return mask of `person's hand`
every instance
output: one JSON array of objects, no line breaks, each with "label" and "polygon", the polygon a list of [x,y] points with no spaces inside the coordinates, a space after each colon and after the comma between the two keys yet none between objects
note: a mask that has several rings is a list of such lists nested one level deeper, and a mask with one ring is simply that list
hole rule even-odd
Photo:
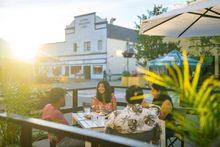
[{"label": "person's hand", "polygon": [[145,108],[149,108],[150,103],[147,103],[145,100],[142,104],[143,107]]}]

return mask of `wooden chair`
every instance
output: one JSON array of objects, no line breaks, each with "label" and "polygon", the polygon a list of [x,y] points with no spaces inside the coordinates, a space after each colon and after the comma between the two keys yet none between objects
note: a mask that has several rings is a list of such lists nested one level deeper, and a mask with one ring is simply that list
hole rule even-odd
[{"label": "wooden chair", "polygon": [[[165,141],[165,140],[165,136],[163,134],[164,139],[161,139],[161,138],[161,134],[160,136],[159,134],[161,130],[160,127],[161,127],[159,123],[159,126],[157,126],[153,129],[149,131],[147,131],[140,133],[124,134],[122,134],[111,128],[106,128],[106,133],[115,135],[128,138],[137,140],[141,141],[146,142],[157,145],[161,144],[161,140],[164,141]],[[164,146],[165,144],[165,142],[164,142]],[[165,130],[164,128],[163,130]]]}]

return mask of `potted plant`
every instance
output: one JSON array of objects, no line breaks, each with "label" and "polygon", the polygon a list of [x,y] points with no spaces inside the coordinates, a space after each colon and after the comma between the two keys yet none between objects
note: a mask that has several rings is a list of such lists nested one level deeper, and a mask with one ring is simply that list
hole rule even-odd
[{"label": "potted plant", "polygon": [[128,80],[130,79],[128,79],[130,75],[130,72],[128,71],[123,71],[122,74],[121,82],[121,86],[128,86]]},{"label": "potted plant", "polygon": [[185,113],[179,112],[174,112],[174,116],[176,123],[181,124],[177,127],[172,124],[167,126],[183,134],[185,141],[190,144],[194,146],[200,146],[204,147],[209,146],[215,141],[220,138],[220,98],[219,100],[220,94],[215,92],[215,90],[220,88],[220,82],[213,76],[211,76],[202,83],[200,87],[198,87],[198,83],[201,69],[201,64],[203,61],[203,57],[201,57],[200,61],[197,65],[195,70],[194,77],[190,79],[189,69],[186,52],[184,50],[183,54],[184,60],[184,68],[182,73],[181,69],[177,66],[173,64],[173,68],[167,66],[168,72],[169,70],[169,75],[158,75],[150,71],[143,70],[142,68],[138,70],[145,73],[145,78],[149,81],[167,87],[171,89],[178,95],[180,99],[182,104],[186,107],[190,107],[193,111],[194,117],[188,117]]},{"label": "potted plant", "polygon": [[143,75],[136,75],[138,74],[133,75],[133,73],[131,76],[130,72],[126,71],[125,70],[122,74],[122,78],[121,83],[122,86],[126,86],[137,85],[141,87],[145,87],[144,86],[146,82],[145,77],[144,79]]}]

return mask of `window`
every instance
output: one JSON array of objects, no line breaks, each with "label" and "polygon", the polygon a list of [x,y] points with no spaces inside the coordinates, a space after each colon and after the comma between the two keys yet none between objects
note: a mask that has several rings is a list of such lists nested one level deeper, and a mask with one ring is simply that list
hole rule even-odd
[{"label": "window", "polygon": [[93,74],[102,74],[103,68],[103,66],[101,65],[94,65],[93,68]]},{"label": "window", "polygon": [[102,40],[98,40],[98,50],[102,50]]},{"label": "window", "polygon": [[71,74],[73,74],[80,73],[81,69],[81,66],[71,66]]},{"label": "window", "polygon": [[89,40],[88,42],[84,42],[84,51],[90,51],[91,49],[91,44]]},{"label": "window", "polygon": [[77,52],[77,43],[74,43],[73,46],[73,52]]}]

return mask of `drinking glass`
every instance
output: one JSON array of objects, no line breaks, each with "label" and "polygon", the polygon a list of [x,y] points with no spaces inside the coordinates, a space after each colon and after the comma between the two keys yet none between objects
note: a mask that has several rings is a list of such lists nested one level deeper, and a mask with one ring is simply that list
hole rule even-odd
[{"label": "drinking glass", "polygon": [[89,114],[91,110],[90,103],[83,102],[85,103],[83,103],[84,112],[87,114]]}]

